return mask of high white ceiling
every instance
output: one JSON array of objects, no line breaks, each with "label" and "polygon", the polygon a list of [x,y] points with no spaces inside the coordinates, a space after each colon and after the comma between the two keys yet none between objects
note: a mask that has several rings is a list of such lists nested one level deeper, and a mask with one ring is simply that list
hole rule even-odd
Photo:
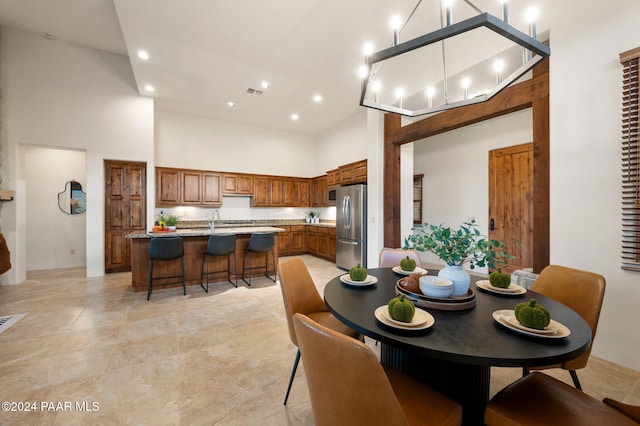
[{"label": "high white ceiling", "polygon": [[[323,132],[359,111],[360,81],[356,71],[363,62],[362,45],[370,40],[378,50],[391,46],[392,38],[389,22],[391,15],[398,14],[405,21],[416,5],[421,3],[399,38],[404,41],[440,27],[439,0],[256,0],[250,1],[190,0],[0,0],[0,25],[39,34],[52,34],[61,40],[101,50],[129,56],[139,92],[145,94],[144,86],[151,83],[156,89],[154,96],[157,108],[257,126],[315,135]],[[510,22],[522,31],[528,31],[523,14],[530,3],[523,0],[510,0]],[[465,0],[456,0],[453,11],[454,23],[477,13]],[[499,0],[472,0],[474,5],[499,17],[501,12]],[[138,49],[146,49],[152,57],[146,63],[136,57]],[[548,28],[544,16],[544,0],[536,0],[543,14],[537,28]],[[455,70],[456,62],[474,54],[470,51],[454,58],[450,67]],[[262,95],[246,94],[248,87],[264,91]],[[323,95],[322,103],[315,103],[312,98],[316,94]],[[259,85],[264,79],[272,85],[263,90]],[[294,112],[301,117],[296,122],[290,118]],[[227,106],[228,100],[237,103],[233,108]]]}]

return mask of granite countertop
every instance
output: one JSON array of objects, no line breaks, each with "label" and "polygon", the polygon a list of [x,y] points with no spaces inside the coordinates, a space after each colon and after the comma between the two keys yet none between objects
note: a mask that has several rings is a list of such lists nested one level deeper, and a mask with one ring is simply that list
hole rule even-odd
[{"label": "granite countertop", "polygon": [[[273,219],[269,220],[215,220],[215,228],[257,227],[268,226],[274,227],[281,226],[286,226],[301,225],[305,226],[309,225],[334,228],[336,227],[336,222],[327,220],[316,224],[308,223],[303,220],[297,219]],[[197,229],[208,228],[208,220],[195,220],[191,221],[187,220],[181,220],[178,224],[178,229]]]},{"label": "granite countertop", "polygon": [[183,237],[202,236],[206,236],[214,234],[224,234],[228,233],[237,234],[249,234],[263,232],[285,232],[285,229],[269,226],[249,226],[239,227],[228,227],[220,228],[216,227],[212,232],[208,227],[204,228],[179,229],[173,232],[166,232],[156,233],[140,231],[134,232],[127,235],[126,238],[140,239],[156,237],[165,237],[178,236]]}]

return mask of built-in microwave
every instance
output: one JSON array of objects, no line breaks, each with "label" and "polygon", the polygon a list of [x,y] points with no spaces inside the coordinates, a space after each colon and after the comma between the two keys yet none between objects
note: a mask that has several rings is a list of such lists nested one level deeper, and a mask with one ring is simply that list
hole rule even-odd
[{"label": "built-in microwave", "polygon": [[336,206],[336,202],[337,198],[336,199],[337,194],[337,190],[340,186],[329,186],[327,189],[327,193],[325,202],[327,206]]}]

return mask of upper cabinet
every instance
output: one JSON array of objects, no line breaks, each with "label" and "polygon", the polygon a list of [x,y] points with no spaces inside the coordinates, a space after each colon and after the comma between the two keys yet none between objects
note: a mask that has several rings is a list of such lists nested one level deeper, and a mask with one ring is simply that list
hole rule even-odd
[{"label": "upper cabinet", "polygon": [[275,176],[254,176],[253,207],[309,207],[309,179],[305,178],[295,178]]},{"label": "upper cabinet", "polygon": [[345,185],[353,184],[358,183],[363,183],[367,181],[367,159],[356,162],[347,164],[339,167],[338,171],[339,177],[338,184]]},{"label": "upper cabinet", "polygon": [[219,173],[194,170],[156,167],[156,206],[161,207],[166,207],[182,205],[210,207],[220,207],[222,204],[222,175]]},{"label": "upper cabinet", "polygon": [[224,173],[223,176],[223,194],[240,195],[253,195],[254,177],[251,175],[244,174]]},{"label": "upper cabinet", "polygon": [[310,183],[310,187],[309,191],[310,197],[310,207],[326,207],[326,195],[328,187],[327,182],[327,175],[323,175],[312,179]]},{"label": "upper cabinet", "polygon": [[335,169],[327,172],[327,185],[330,186],[339,185],[340,183],[340,171],[339,169]]}]

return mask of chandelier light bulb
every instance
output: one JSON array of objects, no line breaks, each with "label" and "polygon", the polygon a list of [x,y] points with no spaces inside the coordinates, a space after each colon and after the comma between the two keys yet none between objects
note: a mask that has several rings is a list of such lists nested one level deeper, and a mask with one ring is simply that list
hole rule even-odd
[{"label": "chandelier light bulb", "polygon": [[366,78],[368,75],[368,70],[367,66],[363,65],[358,70],[358,74],[360,78]]},{"label": "chandelier light bulb", "polygon": [[378,81],[374,81],[372,84],[372,89],[374,93],[379,93],[379,92],[381,88],[381,83]]},{"label": "chandelier light bulb", "polygon": [[502,6],[502,20],[506,23],[508,23],[508,0],[500,0],[500,2]]},{"label": "chandelier light bulb", "polygon": [[453,0],[442,0],[442,5],[445,9],[446,22],[446,26],[450,26],[452,23],[452,14]]},{"label": "chandelier light bulb", "polygon": [[391,18],[390,25],[393,31],[393,46],[396,46],[399,42],[399,31],[401,23],[399,15],[395,15]]},{"label": "chandelier light bulb", "polygon": [[428,102],[428,107],[431,108],[433,107],[433,97],[435,93],[435,88],[431,86],[426,89],[426,93]]},{"label": "chandelier light bulb", "polygon": [[468,90],[471,81],[469,77],[464,77],[462,80],[462,86],[464,90],[464,98],[465,100],[468,99]]},{"label": "chandelier light bulb", "polygon": [[538,17],[538,9],[534,7],[530,7],[527,11],[525,16],[526,20],[529,24],[529,36],[537,40],[536,21]]},{"label": "chandelier light bulb", "polygon": [[373,54],[373,44],[370,42],[366,42],[363,47],[363,52],[365,56],[369,56],[372,52]]},{"label": "chandelier light bulb", "polygon": [[502,82],[502,73],[504,69],[505,65],[503,60],[499,59],[498,59],[493,63],[493,68],[496,73],[496,80],[497,84],[501,84]]}]

